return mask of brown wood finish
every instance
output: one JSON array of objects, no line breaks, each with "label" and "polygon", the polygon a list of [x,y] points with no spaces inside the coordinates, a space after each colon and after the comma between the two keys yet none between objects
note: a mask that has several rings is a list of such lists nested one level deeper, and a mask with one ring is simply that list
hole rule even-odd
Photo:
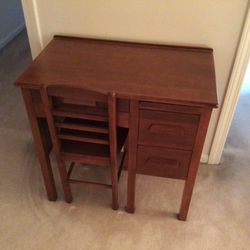
[{"label": "brown wood finish", "polygon": [[[69,183],[88,184],[111,188],[113,201],[112,206],[115,210],[119,208],[118,199],[118,165],[117,158],[126,140],[126,129],[119,128],[117,132],[116,103],[116,96],[114,92],[107,95],[98,93],[80,88],[76,88],[57,85],[57,86],[50,85],[43,88],[41,93],[44,108],[50,131],[64,191],[65,201],[72,202],[72,195]],[[67,161],[74,162],[85,163],[93,165],[110,166],[111,176],[111,184],[92,182],[84,180],[78,180],[70,178],[74,165],[73,163],[67,171],[66,164]],[[99,105],[102,112],[98,112],[99,114],[84,116],[86,101],[92,101],[87,105],[94,105],[97,111],[96,103],[102,102],[105,105]],[[65,105],[65,99],[71,106],[71,111],[63,112],[64,116],[58,113],[58,109],[62,110]],[[98,127],[103,129],[108,129],[108,134],[106,130],[102,133],[99,131],[89,131],[90,126],[92,130],[94,130]],[[68,125],[70,121],[72,126],[65,128],[64,124]],[[106,107],[106,113],[105,115],[103,107]],[[105,118],[106,123],[102,119]],[[87,126],[87,132],[85,129]]]},{"label": "brown wood finish", "polygon": [[182,149],[187,150],[192,150],[198,126],[199,120],[199,116],[195,115],[180,113],[172,112],[156,111],[144,110],[140,110],[140,117],[139,136],[138,143],[142,145],[147,145],[164,146],[172,148]]},{"label": "brown wood finish", "polygon": [[[129,100],[119,99],[117,101],[117,125],[119,126],[128,128],[129,112]],[[35,116],[38,117],[44,118],[45,116],[44,108],[42,103],[40,91],[36,89],[29,89],[32,98],[32,102],[34,110]],[[90,114],[95,115],[95,114],[99,115],[100,113],[100,109],[96,110],[95,108],[91,107],[86,107],[85,110],[85,115]],[[70,105],[65,104],[67,105],[64,105],[63,110],[68,111],[70,111]]]},{"label": "brown wood finish", "polygon": [[69,120],[62,123],[59,122],[55,124],[57,128],[59,128],[70,129],[79,131],[94,132],[98,133],[107,134],[109,133],[108,128],[102,127],[99,126],[95,124],[87,125],[80,125],[73,123]]},{"label": "brown wood finish", "polygon": [[44,129],[43,131],[40,120],[36,117],[35,112],[33,105],[30,91],[28,89],[22,88],[22,93],[26,108],[30,124],[36,150],[37,155],[39,160],[46,190],[48,199],[51,201],[55,201],[57,198],[57,194],[51,166],[50,164],[49,155],[48,144],[44,143],[46,136],[45,138],[45,133],[43,133]]},{"label": "brown wood finish", "polygon": [[[203,145],[212,109],[218,105],[212,49],[161,45],[143,44],[92,39],[56,36],[16,82],[16,86],[21,86],[28,114],[49,200],[56,200],[56,192],[49,159],[50,139],[47,135],[44,108],[41,99],[41,89],[47,85],[63,85],[67,87],[77,87],[87,89],[90,93],[85,96],[85,101],[91,101],[92,92],[99,92],[100,96],[115,92],[117,100],[117,126],[130,129],[126,148],[129,153],[125,160],[128,170],[128,182],[126,211],[133,213],[135,208],[136,173],[146,174],[181,179],[185,179],[185,184],[179,216],[180,220],[186,220]],[[73,129],[80,133],[84,132],[84,140],[89,140],[88,133],[102,133],[107,135],[107,129],[100,124],[109,121],[105,115],[107,106],[102,104],[102,98],[96,101],[96,108],[88,107],[77,111],[76,116],[69,119],[62,124],[59,119],[72,112],[71,100],[76,98],[78,103],[82,98],[76,90],[66,98],[70,102],[65,102],[63,106],[58,101],[59,109],[52,114],[57,115],[56,128],[65,131]],[[103,166],[107,165],[108,145],[104,145],[108,139],[104,135],[98,142],[95,156],[95,163]],[[70,140],[63,144],[64,151],[71,151],[71,156],[74,161],[80,161],[79,153],[82,149],[92,151],[91,147],[74,146]],[[96,118],[99,125],[87,124],[83,126],[73,122],[76,117],[81,118]],[[63,180],[67,180],[67,173],[63,171],[63,161],[67,159],[67,153],[62,153],[61,162],[59,162]],[[71,196],[70,190],[64,182],[66,197],[70,202]],[[94,157],[85,157],[86,163],[91,163]],[[68,139],[75,139],[74,135],[67,133]],[[113,203],[116,208],[116,192]],[[81,145],[87,142],[77,141]],[[117,164],[113,157],[112,164]],[[116,171],[111,175],[116,176]]]},{"label": "brown wood finish", "polygon": [[93,39],[82,39],[62,37],[57,36],[51,41],[43,52],[39,55],[28,69],[20,77],[15,84],[19,86],[26,86],[30,88],[39,88],[44,84],[63,84],[88,88],[101,92],[106,93],[114,91],[117,95],[117,98],[125,98],[132,97],[141,101],[154,101],[172,103],[193,104],[213,106],[217,106],[217,98],[215,80],[213,57],[212,50],[203,48],[193,48],[162,45],[152,45],[123,42],[106,41]]},{"label": "brown wood finish", "polygon": [[127,200],[126,211],[130,213],[134,213],[135,207],[134,208],[135,198],[136,177],[137,165],[137,144],[139,121],[139,102],[135,100],[131,100],[130,103],[130,118],[129,125],[128,146],[128,170],[127,191]]},{"label": "brown wood finish", "polygon": [[117,210],[119,206],[118,201],[118,164],[117,153],[118,149],[117,142],[117,130],[116,103],[116,94],[113,92],[109,94],[108,102],[108,106],[109,128],[109,133],[110,153],[111,174],[112,180],[112,187],[113,210]]},{"label": "brown wood finish", "polygon": [[138,146],[137,161],[137,173],[147,175],[172,178],[179,179],[186,179],[188,172],[189,165],[191,157],[191,152],[182,150],[170,149],[165,147],[145,146]]},{"label": "brown wood finish", "polygon": [[186,220],[192,196],[194,186],[197,173],[199,165],[203,147],[211,115],[212,110],[206,109],[204,109],[200,116],[200,122],[198,132],[196,136],[196,140],[191,160],[187,177],[185,183],[180,210],[178,217],[181,220]]}]

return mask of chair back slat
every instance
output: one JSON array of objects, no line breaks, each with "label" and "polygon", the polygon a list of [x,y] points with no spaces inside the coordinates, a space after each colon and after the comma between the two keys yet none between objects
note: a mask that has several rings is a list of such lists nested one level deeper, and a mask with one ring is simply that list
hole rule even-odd
[{"label": "chair back slat", "polygon": [[91,143],[106,145],[109,145],[109,141],[108,140],[93,138],[83,137],[70,135],[64,134],[59,134],[58,137],[60,139],[74,141],[86,142]]},{"label": "chair back slat", "polygon": [[[72,104],[67,103],[67,100],[64,99],[63,101],[61,100],[60,102],[56,102],[55,109],[57,111],[67,112],[81,114],[88,114],[101,116],[106,117],[108,116],[108,113],[107,108],[108,110],[107,103],[106,104],[105,103],[101,106],[100,107],[99,102],[85,103],[81,102],[81,104],[77,103]],[[70,101],[74,102],[74,100],[72,100]]]},{"label": "chair back slat", "polygon": [[109,145],[110,149],[116,148],[116,106],[114,109],[115,95],[107,94],[107,95],[93,91],[72,87],[67,87],[59,85],[46,86],[42,92],[42,98],[44,103],[45,111],[54,146],[57,153],[60,153],[61,145],[64,141],[70,141],[90,143],[96,144]]},{"label": "chair back slat", "polygon": [[106,122],[108,121],[108,117],[100,116],[96,115],[84,114],[75,113],[71,112],[67,112],[54,110],[53,109],[52,114],[53,116],[69,118],[76,118],[86,120],[101,121]]},{"label": "chair back slat", "polygon": [[71,99],[75,101],[79,100],[80,101],[92,101],[104,103],[107,103],[107,95],[95,91],[84,89],[83,89],[76,87],[71,87],[60,85],[50,85],[47,90],[49,96],[60,97],[67,99]]},{"label": "chair back slat", "polygon": [[84,131],[100,133],[108,134],[109,132],[108,128],[103,127],[94,125],[79,125],[75,123],[65,122],[59,122],[55,123],[55,125],[57,128],[71,129],[74,130]]}]

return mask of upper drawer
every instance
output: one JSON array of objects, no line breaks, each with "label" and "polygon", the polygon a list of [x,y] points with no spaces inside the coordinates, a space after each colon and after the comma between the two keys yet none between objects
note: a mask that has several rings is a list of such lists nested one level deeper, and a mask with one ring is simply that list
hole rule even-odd
[{"label": "upper drawer", "polygon": [[160,111],[140,110],[139,140],[139,144],[146,145],[164,146],[172,148],[183,149],[188,150],[192,150],[194,144],[199,122],[199,115]]}]

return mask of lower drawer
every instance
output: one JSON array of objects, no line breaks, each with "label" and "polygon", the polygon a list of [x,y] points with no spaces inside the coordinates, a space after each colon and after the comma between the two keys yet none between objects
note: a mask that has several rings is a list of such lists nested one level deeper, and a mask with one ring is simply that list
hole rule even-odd
[{"label": "lower drawer", "polygon": [[147,175],[179,179],[186,179],[191,158],[191,152],[187,151],[171,149],[159,147],[143,146],[138,146],[137,163],[137,173]]}]

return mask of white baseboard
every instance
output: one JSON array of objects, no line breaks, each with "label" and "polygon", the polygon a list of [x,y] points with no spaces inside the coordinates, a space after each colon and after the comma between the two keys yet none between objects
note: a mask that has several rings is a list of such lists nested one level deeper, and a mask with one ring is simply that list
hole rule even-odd
[{"label": "white baseboard", "polygon": [[206,154],[202,154],[200,162],[203,163],[208,163],[208,158],[210,157]]},{"label": "white baseboard", "polygon": [[17,28],[12,31],[5,37],[0,40],[0,51],[3,48],[12,40],[25,28],[25,23],[21,23],[23,24],[20,24]]}]

